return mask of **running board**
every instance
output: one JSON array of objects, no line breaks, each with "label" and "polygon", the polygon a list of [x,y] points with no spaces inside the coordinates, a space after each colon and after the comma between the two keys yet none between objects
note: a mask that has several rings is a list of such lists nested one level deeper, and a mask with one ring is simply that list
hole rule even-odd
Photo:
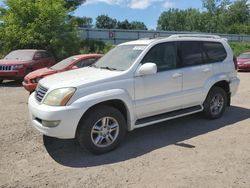
[{"label": "running board", "polygon": [[177,110],[161,114],[153,116],[140,119],[138,119],[135,123],[135,128],[143,127],[148,125],[157,123],[172,119],[188,115],[193,114],[199,112],[201,112],[203,110],[203,106],[197,105],[199,106],[195,106],[179,110]]}]

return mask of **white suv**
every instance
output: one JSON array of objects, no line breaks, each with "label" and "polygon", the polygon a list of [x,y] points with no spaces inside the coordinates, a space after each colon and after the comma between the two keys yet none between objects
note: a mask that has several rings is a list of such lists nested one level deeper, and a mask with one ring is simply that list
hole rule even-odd
[{"label": "white suv", "polygon": [[77,138],[80,144],[93,153],[103,153],[111,150],[118,146],[127,131],[175,118],[199,112],[203,112],[206,117],[213,119],[221,117],[225,110],[226,106],[230,106],[231,96],[235,94],[239,84],[233,60],[233,53],[226,40],[217,36],[205,35],[174,35],[167,38],[137,40],[119,45],[110,51],[93,66],[54,75],[41,80],[35,92],[29,97],[29,109],[33,125],[42,133],[49,136],[68,139]]}]

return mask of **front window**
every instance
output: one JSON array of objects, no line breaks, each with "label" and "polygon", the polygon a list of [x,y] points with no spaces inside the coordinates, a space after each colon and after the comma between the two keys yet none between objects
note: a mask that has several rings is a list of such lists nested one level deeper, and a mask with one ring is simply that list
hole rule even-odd
[{"label": "front window", "polygon": [[77,57],[73,56],[71,57],[70,57],[59,62],[53,66],[51,67],[50,68],[54,70],[61,70],[72,64],[72,63],[78,59]]},{"label": "front window", "polygon": [[123,46],[118,46],[114,48],[110,51],[104,56],[99,60],[96,62],[94,66],[97,68],[102,68],[112,70],[124,71],[130,68],[134,62],[146,47],[147,46],[137,45],[121,45]]},{"label": "front window", "polygon": [[26,61],[31,60],[33,59],[34,53],[33,51],[26,51],[16,50],[18,51],[13,51],[8,54],[4,59],[9,60],[22,60]]},{"label": "front window", "polygon": [[250,54],[242,54],[237,58],[244,59],[250,59]]}]

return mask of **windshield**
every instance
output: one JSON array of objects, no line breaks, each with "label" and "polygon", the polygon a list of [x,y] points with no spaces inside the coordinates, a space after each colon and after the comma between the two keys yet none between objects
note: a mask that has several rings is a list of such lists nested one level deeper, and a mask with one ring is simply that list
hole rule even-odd
[{"label": "windshield", "polygon": [[20,51],[14,51],[10,52],[7,56],[6,55],[4,59],[9,60],[32,60],[35,52],[33,51],[22,51],[18,50]]},{"label": "windshield", "polygon": [[250,54],[242,54],[237,58],[244,59],[250,59]]},{"label": "windshield", "polygon": [[125,45],[121,45],[123,46],[118,46],[114,48],[110,51],[104,56],[99,60],[96,62],[94,66],[98,68],[105,68],[111,70],[125,71],[125,70],[129,69],[134,62],[145,48],[147,46]]},{"label": "windshield", "polygon": [[70,57],[59,62],[51,67],[50,68],[54,70],[61,70],[65,68],[70,65],[70,64],[78,59],[76,56],[71,56],[73,57]]}]

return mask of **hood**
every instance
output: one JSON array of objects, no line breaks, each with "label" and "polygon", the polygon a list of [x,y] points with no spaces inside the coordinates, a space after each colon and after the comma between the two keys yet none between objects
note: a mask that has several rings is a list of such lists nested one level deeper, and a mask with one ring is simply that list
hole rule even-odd
[{"label": "hood", "polygon": [[0,64],[5,65],[11,65],[22,64],[26,64],[32,62],[32,60],[27,61],[21,60],[11,60],[1,59],[0,62]]},{"label": "hood", "polygon": [[250,62],[250,59],[245,59],[237,58],[237,62],[240,63]]},{"label": "hood", "polygon": [[104,80],[105,79],[111,78],[121,74],[123,72],[117,71],[112,71],[103,69],[99,69],[91,67],[85,67],[87,68],[83,68],[77,69],[55,74],[51,76],[45,78],[39,81],[40,82],[38,83],[47,88],[52,88],[71,87],[79,87],[86,84],[96,82],[100,82]]},{"label": "hood", "polygon": [[57,72],[58,71],[47,68],[41,68],[43,69],[39,69],[32,72],[27,75],[26,78],[32,79],[46,76],[53,74]]}]

